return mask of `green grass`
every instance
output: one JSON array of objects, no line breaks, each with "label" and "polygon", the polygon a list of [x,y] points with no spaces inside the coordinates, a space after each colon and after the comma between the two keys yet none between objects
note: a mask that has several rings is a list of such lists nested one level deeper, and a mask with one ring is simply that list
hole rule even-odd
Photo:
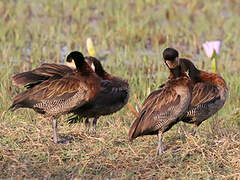
[{"label": "green grass", "polygon": [[[239,16],[240,4],[236,1],[210,1],[164,0],[160,1],[152,0],[139,1],[75,0],[64,1],[50,0],[33,1],[3,0],[0,4],[0,130],[0,178],[32,178],[71,179],[75,178],[92,179],[105,179],[109,178],[130,179],[148,178],[155,179],[240,179],[240,85],[239,81],[240,71],[240,56],[239,52],[240,32]],[[224,107],[217,115],[203,123],[198,129],[197,137],[193,137],[188,133],[184,141],[178,131],[182,123],[176,125],[164,135],[164,144],[167,150],[163,155],[156,158],[155,153],[157,142],[157,137],[153,136],[142,137],[130,144],[127,139],[129,128],[135,117],[125,108],[111,116],[101,117],[97,126],[98,132],[96,136],[84,133],[84,123],[69,125],[63,120],[67,117],[59,118],[59,130],[61,136],[69,136],[73,138],[72,144],[55,145],[52,141],[52,131],[51,124],[32,111],[23,109],[13,113],[7,111],[14,96],[23,90],[12,85],[10,76],[16,73],[31,70],[44,62],[59,63],[64,61],[63,57],[72,50],[80,50],[87,56],[86,43],[87,36],[94,40],[98,58],[107,56],[103,64],[107,71],[118,76],[128,79],[131,87],[131,96],[129,102],[136,107],[140,106],[146,96],[166,80],[168,76],[168,72],[162,61],[162,51],[169,46],[179,49],[181,57],[190,58],[199,68],[210,71],[210,61],[203,52],[202,43],[208,40],[222,40],[222,48],[218,63],[218,70],[227,82],[229,89],[229,97]],[[187,124],[187,133],[191,127]]]}]

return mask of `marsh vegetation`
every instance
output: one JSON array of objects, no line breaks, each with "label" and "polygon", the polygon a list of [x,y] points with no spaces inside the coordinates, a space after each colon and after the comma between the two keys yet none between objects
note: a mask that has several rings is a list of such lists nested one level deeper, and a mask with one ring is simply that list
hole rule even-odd
[{"label": "marsh vegetation", "polygon": [[[240,173],[240,60],[239,47],[240,37],[239,28],[240,4],[236,0],[226,1],[192,1],[182,0],[174,1],[163,0],[159,1],[153,0],[136,1],[132,0],[113,1],[103,0],[71,0],[67,1],[48,0],[34,1],[2,0],[0,4],[0,130],[0,178],[49,178],[58,179],[87,178],[106,178],[135,179],[139,178],[178,179],[240,179]],[[179,123],[163,136],[168,143],[164,154],[156,158],[155,154],[157,142],[157,136],[147,136],[139,138],[132,143],[128,143],[128,131],[135,117],[126,107],[114,114],[100,118],[97,128],[97,135],[84,133],[84,122],[70,125],[65,121],[67,117],[59,118],[59,132],[61,136],[70,136],[74,140],[70,143],[57,145],[52,142],[52,132],[51,123],[45,120],[31,110],[25,109],[19,110],[13,113],[7,111],[14,96],[23,90],[12,85],[11,78],[13,74],[33,69],[45,62],[52,63],[63,63],[67,54],[73,50],[78,50],[87,56],[86,41],[88,37],[92,37],[96,52],[96,57],[100,58],[104,67],[109,73],[128,79],[131,90],[129,102],[136,108],[140,107],[143,101],[149,93],[165,82],[168,76],[168,71],[162,60],[162,51],[169,46],[179,49],[180,57],[191,59],[198,68],[207,71],[211,70],[210,61],[205,54],[201,44],[208,40],[222,40],[222,45],[220,54],[217,60],[218,66],[218,71],[226,81],[229,88],[229,95],[225,106],[214,116],[206,121],[198,128],[196,137],[191,136],[190,131],[192,127],[188,124],[186,138],[182,138],[179,130],[183,123]]]}]

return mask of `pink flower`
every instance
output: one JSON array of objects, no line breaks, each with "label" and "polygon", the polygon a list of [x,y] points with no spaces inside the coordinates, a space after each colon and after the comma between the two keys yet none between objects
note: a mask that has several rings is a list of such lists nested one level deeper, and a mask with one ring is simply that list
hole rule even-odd
[{"label": "pink flower", "polygon": [[202,44],[205,52],[208,57],[211,58],[214,52],[214,49],[217,55],[220,53],[221,44],[221,41],[206,41],[206,42]]}]

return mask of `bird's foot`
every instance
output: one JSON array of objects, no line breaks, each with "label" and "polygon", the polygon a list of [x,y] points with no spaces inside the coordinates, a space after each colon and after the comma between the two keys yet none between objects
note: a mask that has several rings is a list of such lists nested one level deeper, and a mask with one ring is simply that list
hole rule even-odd
[{"label": "bird's foot", "polygon": [[54,143],[57,144],[62,144],[71,143],[73,139],[74,138],[68,137],[63,137],[59,138],[59,137],[56,139],[54,139]]},{"label": "bird's foot", "polygon": [[162,154],[166,152],[161,148],[159,149],[157,149],[156,156],[162,155]]},{"label": "bird's foot", "polygon": [[92,131],[93,135],[96,135],[97,131],[96,132],[96,127],[93,127]]}]

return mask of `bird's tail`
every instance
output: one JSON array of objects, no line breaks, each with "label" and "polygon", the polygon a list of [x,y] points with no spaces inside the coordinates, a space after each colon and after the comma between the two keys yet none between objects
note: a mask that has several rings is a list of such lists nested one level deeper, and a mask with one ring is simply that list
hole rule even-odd
[{"label": "bird's tail", "polygon": [[139,120],[137,118],[132,125],[129,131],[129,141],[133,141],[136,137],[135,133],[138,125],[139,124]]},{"label": "bird's tail", "polygon": [[12,104],[8,109],[8,111],[12,111],[12,112],[21,107],[16,106],[18,105],[16,104]]},{"label": "bird's tail", "polygon": [[31,107],[31,106],[34,102],[33,100],[29,101],[28,94],[29,94],[29,90],[25,90],[27,91],[22,92],[16,96],[14,97],[12,105],[10,106],[8,110],[13,111],[14,111],[19,108],[30,107]]}]

